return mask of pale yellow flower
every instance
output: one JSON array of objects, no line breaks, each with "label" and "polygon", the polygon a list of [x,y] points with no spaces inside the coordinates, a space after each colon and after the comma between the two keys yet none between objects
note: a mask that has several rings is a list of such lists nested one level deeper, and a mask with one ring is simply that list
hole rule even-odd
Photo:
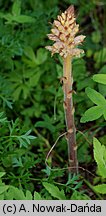
[{"label": "pale yellow flower", "polygon": [[84,52],[82,49],[77,48],[77,46],[81,44],[83,41],[85,37],[86,36],[80,35],[75,37],[79,30],[79,25],[75,23],[77,22],[74,20],[76,20],[74,12],[74,6],[70,6],[66,11],[59,16],[58,15],[57,20],[54,20],[53,27],[51,30],[51,34],[48,34],[48,37],[49,39],[54,41],[55,43],[51,46],[46,46],[46,50],[47,48],[50,52],[51,50],[52,56],[54,53],[58,53],[64,58],[66,58],[68,56],[72,57],[75,56],[80,56],[80,54]]}]

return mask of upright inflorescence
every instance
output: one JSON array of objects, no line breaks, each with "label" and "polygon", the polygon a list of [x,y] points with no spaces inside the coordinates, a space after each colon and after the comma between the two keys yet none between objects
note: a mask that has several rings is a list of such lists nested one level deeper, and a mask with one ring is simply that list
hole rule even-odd
[{"label": "upright inflorescence", "polygon": [[70,6],[66,11],[56,18],[58,19],[53,22],[53,27],[51,30],[52,34],[48,34],[49,39],[55,42],[52,46],[48,46],[45,48],[51,51],[52,55],[55,53],[59,53],[61,57],[62,55],[63,61],[63,75],[62,79],[63,83],[64,101],[63,105],[64,105],[65,118],[67,130],[67,135],[66,137],[68,145],[68,155],[69,169],[69,173],[71,172],[78,173],[77,149],[76,140],[76,131],[74,117],[74,110],[72,94],[74,92],[72,88],[73,83],[72,72],[72,58],[76,56],[77,57],[79,57],[82,52],[83,54],[83,50],[78,48],[77,46],[82,43],[85,37],[85,36],[81,35],[75,37],[79,30],[79,26],[80,25],[76,24],[74,11],[74,7]]},{"label": "upright inflorescence", "polygon": [[68,55],[72,57],[74,56],[78,56],[79,57],[82,52],[83,54],[83,50],[76,47],[82,43],[85,37],[85,36],[82,35],[78,36],[75,37],[79,30],[79,26],[80,25],[76,24],[76,20],[74,12],[74,6],[70,6],[66,11],[59,16],[58,15],[57,20],[54,20],[53,27],[51,30],[52,33],[47,35],[50,40],[52,40],[56,42],[51,46],[46,46],[46,50],[47,48],[50,52],[51,50],[52,56],[54,53],[58,53],[64,58],[66,58]]}]

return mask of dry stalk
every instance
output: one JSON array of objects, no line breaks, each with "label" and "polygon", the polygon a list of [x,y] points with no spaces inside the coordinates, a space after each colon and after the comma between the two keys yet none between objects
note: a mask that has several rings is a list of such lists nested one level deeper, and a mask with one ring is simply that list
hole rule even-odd
[{"label": "dry stalk", "polygon": [[45,48],[51,51],[52,55],[55,53],[59,53],[61,57],[62,55],[63,61],[63,75],[62,79],[63,83],[64,101],[65,121],[66,121],[67,133],[66,140],[67,138],[68,148],[69,167],[69,172],[78,173],[77,149],[76,142],[76,132],[74,120],[74,109],[72,96],[73,92],[72,86],[73,82],[72,73],[72,58],[78,56],[76,57],[80,57],[80,54],[84,52],[83,50],[78,48],[77,46],[82,43],[85,37],[85,36],[81,35],[75,37],[79,30],[79,25],[75,23],[77,22],[74,20],[76,20],[74,10],[74,6],[72,5],[63,13],[59,17],[58,15],[57,20],[54,20],[53,27],[51,30],[51,34],[48,34],[49,39],[55,41],[55,42],[52,46],[48,46]]}]

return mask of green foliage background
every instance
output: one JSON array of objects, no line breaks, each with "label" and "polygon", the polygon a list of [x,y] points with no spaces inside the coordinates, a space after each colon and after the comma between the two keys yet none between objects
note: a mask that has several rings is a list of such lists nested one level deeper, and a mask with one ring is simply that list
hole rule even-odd
[{"label": "green foliage background", "polygon": [[[92,140],[95,135],[105,147],[106,139],[105,130],[106,124],[104,118],[106,115],[105,111],[106,103],[103,104],[103,112],[100,108],[99,114],[95,111],[92,118],[92,113],[83,116],[84,112],[93,106],[97,97],[97,92],[102,95],[102,100],[106,95],[106,85],[96,82],[92,78],[94,74],[106,74],[106,1],[93,0],[89,1],[85,0],[51,0],[23,0],[25,1],[17,0],[1,0],[0,3],[0,170],[2,179],[1,182],[1,199],[15,199],[14,193],[18,194],[16,199],[21,199],[18,197],[20,190],[27,195],[22,194],[23,199],[63,199],[99,199],[105,198],[97,194],[92,186],[101,181],[101,177],[96,176],[96,164],[94,161]],[[73,87],[76,92],[74,96],[75,116],[75,120],[77,132],[78,158],[80,167],[78,176],[72,176],[71,181],[68,177],[67,146],[65,136],[59,140],[48,161],[48,165],[54,169],[50,170],[45,164],[46,155],[54,143],[58,136],[65,132],[65,128],[63,104],[63,96],[62,87],[59,80],[62,76],[62,59],[57,55],[51,58],[50,53],[44,48],[51,43],[46,36],[51,30],[51,24],[58,14],[65,10],[70,4],[74,4],[78,23],[80,24],[80,34],[86,35],[85,43],[82,46],[85,51],[85,55],[80,59],[73,59],[73,69],[74,85]],[[50,190],[52,183],[53,191]],[[54,195],[52,194],[56,189],[56,193]]]}]

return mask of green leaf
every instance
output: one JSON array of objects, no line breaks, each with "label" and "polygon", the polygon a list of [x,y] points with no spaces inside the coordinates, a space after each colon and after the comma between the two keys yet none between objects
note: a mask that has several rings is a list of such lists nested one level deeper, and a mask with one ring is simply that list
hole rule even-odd
[{"label": "green leaf", "polygon": [[6,23],[11,23],[13,20],[13,16],[9,13],[4,15],[4,20],[5,18],[8,22]]},{"label": "green leaf", "polygon": [[4,194],[0,194],[0,200],[4,200]]},{"label": "green leaf", "polygon": [[39,48],[41,49],[38,49],[37,53],[37,57],[36,61],[38,65],[40,65],[44,63],[46,61],[47,57],[47,51],[43,48]]},{"label": "green leaf", "polygon": [[36,138],[35,136],[30,135],[28,136],[27,137],[27,141],[30,140],[32,140]]},{"label": "green leaf", "polygon": [[12,189],[12,186],[10,186],[8,191],[5,192],[5,199],[8,200],[13,200],[14,198],[14,193]]},{"label": "green leaf", "polygon": [[58,187],[52,184],[45,182],[43,182],[43,185],[48,192],[55,198],[56,198],[60,200],[66,200],[66,198],[63,190],[60,191]]},{"label": "green leaf", "polygon": [[98,139],[94,137],[93,139],[94,151],[94,158],[97,164],[98,165],[103,162],[103,153],[104,149],[102,148],[101,143],[97,140]]},{"label": "green leaf", "polygon": [[30,191],[28,189],[26,192],[26,200],[32,200],[32,195]]},{"label": "green leaf", "polygon": [[41,76],[41,74],[38,70],[38,72],[31,77],[30,77],[29,81],[29,85],[32,87],[33,87],[37,86]]},{"label": "green leaf", "polygon": [[102,115],[104,115],[105,120],[106,118],[106,110],[105,112],[106,108],[106,99],[98,92],[93,89],[92,89],[88,87],[87,89],[86,87],[86,93],[87,95],[92,101],[93,102],[97,105],[98,105],[97,107],[93,107],[87,110],[84,115],[81,119],[81,122],[92,121],[97,119]]},{"label": "green leaf", "polygon": [[25,133],[25,136],[28,136],[31,132],[32,130],[31,129],[29,130]]},{"label": "green leaf", "polygon": [[41,195],[37,192],[35,190],[34,195],[34,200],[42,200]]},{"label": "green leaf", "polygon": [[35,54],[31,46],[26,46],[24,50],[25,55],[33,62],[35,63],[35,67],[36,65],[36,61]]},{"label": "green leaf", "polygon": [[3,117],[4,113],[5,112],[1,112],[0,115],[0,123],[6,123],[7,121],[7,117]]},{"label": "green leaf", "polygon": [[14,21],[19,23],[22,24],[27,23],[31,23],[35,22],[35,19],[29,16],[25,15],[20,15],[15,17],[14,15],[13,19]]},{"label": "green leaf", "polygon": [[96,106],[89,108],[84,114],[81,118],[80,122],[83,123],[90,121],[93,121],[97,119],[103,115],[103,108],[100,106]]},{"label": "green leaf", "polygon": [[12,199],[19,200],[32,200],[32,198],[33,198],[31,193],[28,189],[26,192],[26,197],[23,192],[23,191],[13,186],[10,186],[9,190],[7,190],[9,191],[5,193],[5,196],[6,200],[14,200]]},{"label": "green leaf", "polygon": [[105,65],[100,69],[99,74],[106,74],[106,65]]},{"label": "green leaf", "polygon": [[94,103],[97,105],[101,106],[103,106],[101,105],[106,106],[106,101],[104,97],[98,92],[96,90],[92,89],[89,87],[87,87],[85,91],[87,95],[92,101]]},{"label": "green leaf", "polygon": [[50,123],[46,121],[38,121],[35,125],[35,127],[39,127],[46,128],[53,133],[55,132],[55,127]]},{"label": "green leaf", "polygon": [[96,162],[98,167],[98,171],[100,175],[104,178],[106,178],[106,148],[103,144],[102,146],[101,143],[95,138],[93,139],[94,153],[94,158]]},{"label": "green leaf", "polygon": [[6,173],[4,172],[0,172],[0,178],[4,176]]},{"label": "green leaf", "polygon": [[[106,86],[104,84],[100,83],[98,83],[98,88],[100,93],[106,98]],[[98,75],[100,74],[103,75],[101,74],[105,75],[106,73],[106,65],[104,65],[100,70]]]},{"label": "green leaf", "polygon": [[71,197],[71,200],[90,200],[90,197],[85,194],[81,194],[80,192],[76,191],[74,191]]},{"label": "green leaf", "polygon": [[106,107],[103,112],[104,119],[106,120]]},{"label": "green leaf", "polygon": [[15,17],[16,16],[20,15],[21,9],[21,1],[19,0],[15,0],[15,1],[12,7],[12,13]]},{"label": "green leaf", "polygon": [[97,193],[106,194],[106,184],[101,184],[93,187],[94,189]]},{"label": "green leaf", "polygon": [[22,86],[21,85],[19,86],[14,90],[13,95],[14,101],[17,101],[18,100],[22,90]]},{"label": "green leaf", "polygon": [[99,43],[101,39],[101,33],[98,29],[96,32],[95,30],[92,34],[92,38],[91,36],[93,42],[95,43]]},{"label": "green leaf", "polygon": [[23,141],[25,140],[20,137],[17,137],[18,141],[19,139],[20,145],[20,149],[23,145],[26,149],[28,146],[28,145],[26,141]]},{"label": "green leaf", "polygon": [[19,159],[15,158],[12,159],[13,167],[23,167],[22,160],[20,156]]},{"label": "green leaf", "polygon": [[0,194],[1,194],[8,190],[9,186],[5,186],[7,185],[3,186],[0,186]]},{"label": "green leaf", "polygon": [[94,75],[93,78],[94,81],[102,84],[106,84],[106,74],[96,74],[98,75]]},{"label": "green leaf", "polygon": [[19,189],[13,186],[11,186],[11,193],[13,193],[13,198],[16,200],[26,200],[26,198],[22,190]]},{"label": "green leaf", "polygon": [[36,138],[35,136],[30,135],[28,134],[32,131],[30,130],[24,134],[20,135],[12,135],[11,138],[13,138],[14,140],[14,138],[18,140],[20,143],[20,147],[24,146],[26,149],[31,142],[29,141],[32,140]]},{"label": "green leaf", "polygon": [[85,89],[87,86],[92,87],[94,86],[94,84],[93,80],[89,77],[85,78],[84,76],[84,79],[79,82],[77,80],[77,90],[80,91],[83,89]]},{"label": "green leaf", "polygon": [[96,62],[96,63],[97,68],[100,64],[105,62],[106,60],[106,47],[104,47],[100,50],[95,52],[94,55],[94,59]]},{"label": "green leaf", "polygon": [[5,98],[5,102],[10,109],[14,108],[12,106],[12,102],[6,99]]},{"label": "green leaf", "polygon": [[26,99],[28,97],[29,93],[29,89],[27,85],[26,84],[22,84],[21,86],[23,91],[23,98]]}]

